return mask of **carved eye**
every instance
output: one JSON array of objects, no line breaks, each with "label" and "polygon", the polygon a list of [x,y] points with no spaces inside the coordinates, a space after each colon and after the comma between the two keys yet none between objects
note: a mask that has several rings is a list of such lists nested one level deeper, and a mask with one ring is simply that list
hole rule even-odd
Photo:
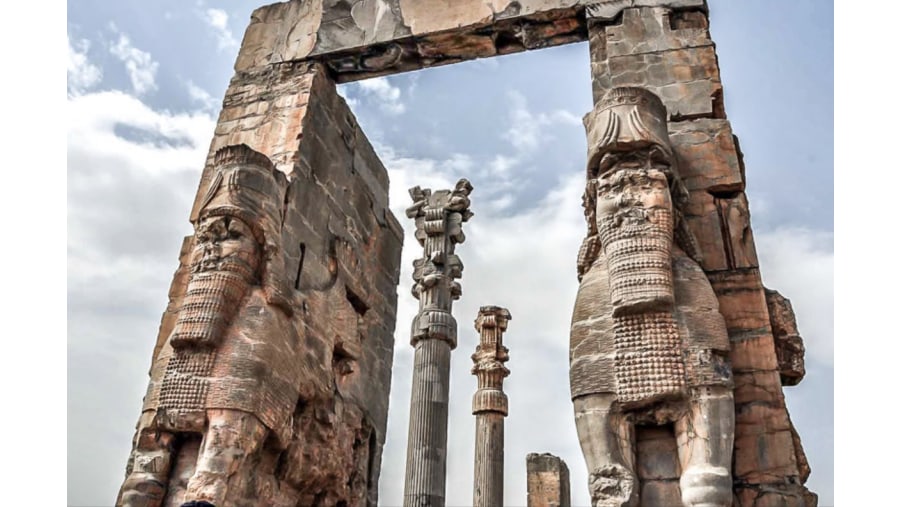
[{"label": "carved eye", "polygon": [[601,175],[610,170],[621,159],[620,155],[613,153],[607,153],[603,155],[599,164],[597,175]]}]

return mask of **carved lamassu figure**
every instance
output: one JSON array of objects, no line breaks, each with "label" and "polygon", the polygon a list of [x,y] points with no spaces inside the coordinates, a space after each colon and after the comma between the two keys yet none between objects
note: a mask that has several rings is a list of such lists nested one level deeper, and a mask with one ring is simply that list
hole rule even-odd
[{"label": "carved lamassu figure", "polygon": [[681,501],[685,506],[732,506],[731,474],[734,422],[731,368],[728,362],[729,339],[715,294],[698,263],[696,245],[679,212],[688,195],[678,176],[676,159],[668,138],[666,109],[658,97],[640,87],[611,89],[585,118],[589,148],[587,183],[584,204],[589,230],[578,256],[579,290],[571,323],[570,378],[578,434],[590,474],[589,483],[594,507],[635,506],[671,507],[661,499],[640,498],[640,477],[636,451],[636,426],[670,427],[676,439]]},{"label": "carved lamassu figure", "polygon": [[284,447],[291,437],[290,418],[304,385],[297,363],[301,340],[290,320],[289,289],[281,285],[285,279],[281,242],[281,219],[287,180],[265,156],[242,145],[224,148],[215,154],[216,173],[196,220],[190,277],[174,329],[155,358],[127,474],[116,505],[131,506],[177,506],[184,502],[207,502],[218,507],[225,505],[229,488],[256,488],[260,485],[234,484],[234,472],[264,444]]}]

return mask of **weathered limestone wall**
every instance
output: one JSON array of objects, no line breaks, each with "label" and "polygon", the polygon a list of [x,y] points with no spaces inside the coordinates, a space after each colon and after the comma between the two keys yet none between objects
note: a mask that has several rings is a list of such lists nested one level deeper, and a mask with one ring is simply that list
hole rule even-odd
[{"label": "weathered limestone wall", "polygon": [[527,487],[527,507],[571,507],[569,472],[567,465],[561,458],[548,453],[539,454],[531,453],[526,456]]},{"label": "weathered limestone wall", "polygon": [[[227,91],[192,214],[195,220],[212,173],[213,154],[226,145],[245,144],[269,157],[280,171],[288,174],[290,182],[284,202],[282,236],[286,286],[294,288],[291,320],[302,340],[296,346],[304,358],[298,366],[310,383],[304,387],[292,419],[291,440],[281,449],[267,443],[259,453],[245,460],[230,482],[226,505],[338,505],[376,505],[382,448],[385,438],[392,363],[402,229],[388,207],[388,174],[324,68],[314,63],[268,66],[236,74]],[[193,235],[184,243],[154,352],[156,359],[175,325],[187,284]],[[174,466],[187,481],[194,465],[181,463]],[[167,500],[166,505],[180,505],[181,497]]]},{"label": "weathered limestone wall", "polygon": [[669,135],[677,156],[681,176],[691,195],[685,213],[689,226],[699,242],[703,266],[717,295],[731,342],[731,363],[734,373],[736,426],[733,473],[737,507],[761,507],[771,505],[814,506],[814,495],[809,495],[801,485],[809,473],[784,402],[782,382],[770,318],[750,226],[742,155],[725,114],[721,82],[714,45],[709,35],[706,8],[641,7],[625,9],[616,19],[588,19],[594,101],[598,101],[608,89],[619,86],[640,86],[660,96],[669,112]]}]

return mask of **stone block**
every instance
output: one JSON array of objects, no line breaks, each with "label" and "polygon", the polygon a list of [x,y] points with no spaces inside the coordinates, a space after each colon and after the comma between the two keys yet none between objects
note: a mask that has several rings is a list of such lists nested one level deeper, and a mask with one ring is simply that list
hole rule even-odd
[{"label": "stone block", "polygon": [[683,211],[686,222],[694,236],[702,256],[701,267],[707,272],[727,270],[729,265],[718,209],[713,196],[703,190],[690,193],[690,198]]},{"label": "stone block", "polygon": [[794,313],[789,300],[776,291],[765,289],[766,298],[772,327],[781,380],[783,385],[797,385],[805,375],[805,363],[804,359],[805,349],[802,339],[799,334]]},{"label": "stone block", "polygon": [[297,1],[277,3],[256,9],[251,16],[251,21],[245,33],[235,65],[235,71],[241,72],[275,63],[304,58],[311,53],[319,38],[318,32],[322,23],[324,4],[323,0],[301,2]]},{"label": "stone block", "polygon": [[[641,482],[659,480],[673,480],[677,481],[681,473],[675,437],[671,427],[637,426],[636,431],[636,444],[637,474]],[[644,502],[653,505],[665,505],[660,503],[649,502]]]},{"label": "stone block", "polygon": [[606,91],[614,87],[635,86],[646,88],[660,97],[668,110],[670,120],[703,117],[719,118],[724,116],[720,106],[722,89],[714,46],[703,46],[694,48],[669,50],[661,52],[619,56],[611,56],[599,60],[592,50],[592,77],[594,101],[598,101]]},{"label": "stone block", "polygon": [[736,487],[735,507],[815,507],[815,502],[811,505],[807,504],[803,495],[802,488],[797,485],[785,485],[780,487],[769,485],[763,487]]},{"label": "stone block", "polygon": [[671,506],[678,506],[682,505],[680,487],[677,479],[675,480],[651,480],[641,483],[641,490],[640,495],[641,505],[666,507]]},{"label": "stone block", "polygon": [[772,370],[773,373],[777,373],[777,360],[774,350],[774,340],[770,334],[754,334],[749,336],[745,333],[731,334],[731,351],[730,356],[733,372],[754,371],[761,370],[765,371]]},{"label": "stone block", "polygon": [[750,221],[749,205],[745,193],[741,192],[736,195],[728,194],[716,196],[716,203],[723,228],[726,234],[726,251],[728,255],[730,268],[735,269],[759,267]]},{"label": "stone block", "polygon": [[745,370],[747,369],[734,372],[734,401],[735,405],[742,405],[762,400],[767,401],[780,399],[781,385],[776,375],[770,370]]},{"label": "stone block", "polygon": [[703,13],[699,13],[702,19],[695,23],[697,27],[681,28],[674,28],[672,17],[679,15],[666,7],[647,7],[645,8],[630,8],[623,10],[621,23],[605,26],[608,56],[615,57],[649,53],[656,53],[676,49],[683,49],[713,45],[708,32],[708,22]]},{"label": "stone block", "polygon": [[[768,311],[758,269],[747,269],[709,273],[710,282],[715,292],[719,302],[719,310],[725,319],[728,330],[733,342],[736,336],[743,334],[749,336],[765,334],[771,335]],[[774,347],[770,354],[774,357]]]},{"label": "stone block", "polygon": [[797,466],[790,429],[766,434],[741,434],[736,436],[734,446],[734,475],[737,480],[753,483],[762,483],[769,482],[771,477],[798,476]]},{"label": "stone block", "polygon": [[711,192],[735,192],[744,190],[744,173],[734,136],[730,124],[727,120],[702,118],[691,121],[672,122],[668,125],[670,138],[677,157],[679,174],[688,190],[692,192],[706,191]]},{"label": "stone block", "polygon": [[531,453],[526,456],[527,486],[527,507],[571,507],[571,499],[569,473],[566,463],[560,458],[548,453],[541,454]]}]

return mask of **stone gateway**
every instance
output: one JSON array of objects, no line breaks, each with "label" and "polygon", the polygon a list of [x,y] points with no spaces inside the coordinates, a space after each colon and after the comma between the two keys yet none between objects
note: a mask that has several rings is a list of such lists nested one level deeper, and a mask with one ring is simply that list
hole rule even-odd
[{"label": "stone gateway", "polygon": [[[594,108],[585,118],[589,154],[583,206],[588,231],[577,257],[578,287],[570,335],[570,387],[577,430],[588,472],[592,507],[816,507],[817,497],[803,486],[811,471],[784,402],[783,388],[804,378],[804,347],[789,300],[763,286],[752,233],[742,154],[725,113],[722,84],[705,0],[292,0],[257,8],[245,33],[190,214],[194,234],[185,238],[153,353],[148,385],[117,507],[376,507],[387,424],[403,230],[388,207],[388,174],[335,84],[575,42],[589,43]],[[407,458],[405,505],[440,507],[445,501],[450,359],[458,336],[451,303],[460,296],[462,263],[453,248],[464,241],[462,226],[469,218],[471,184],[462,178],[453,190],[411,190],[414,205],[408,210],[425,255],[414,264],[414,293],[420,304],[410,339],[416,349]],[[478,326],[484,340],[474,358],[479,385],[473,404],[478,429],[475,504],[492,506],[502,501],[505,350],[500,339],[510,313],[499,307],[483,307]],[[547,453],[527,457],[529,505],[569,505],[568,465]]]}]

